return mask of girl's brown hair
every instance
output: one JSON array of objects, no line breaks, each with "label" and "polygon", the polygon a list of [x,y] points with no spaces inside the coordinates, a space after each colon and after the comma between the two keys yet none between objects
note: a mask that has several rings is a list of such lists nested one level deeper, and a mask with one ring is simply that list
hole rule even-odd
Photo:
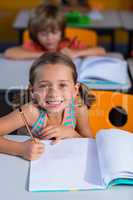
[{"label": "girl's brown hair", "polygon": [[[62,64],[70,68],[72,72],[72,75],[74,83],[75,85],[77,82],[77,74],[75,65],[69,57],[61,53],[57,52],[54,52],[50,53],[46,53],[44,54],[40,57],[32,64],[29,75],[29,79],[31,86],[33,86],[39,70],[40,70],[40,66],[41,67],[48,64]],[[81,83],[80,84],[79,91],[79,95],[80,103],[84,104],[89,108],[91,106],[95,99],[95,96],[92,94],[91,93],[89,88],[85,85]]]},{"label": "girl's brown hair", "polygon": [[33,10],[30,16],[28,24],[28,28],[30,36],[31,39],[35,42],[39,43],[37,36],[38,32],[44,31],[48,31],[53,32],[57,30],[60,30],[62,34],[62,38],[64,37],[64,33],[65,27],[66,26],[65,19],[63,15],[63,14],[58,7],[53,5],[48,5],[42,4],[40,5],[34,9]]}]

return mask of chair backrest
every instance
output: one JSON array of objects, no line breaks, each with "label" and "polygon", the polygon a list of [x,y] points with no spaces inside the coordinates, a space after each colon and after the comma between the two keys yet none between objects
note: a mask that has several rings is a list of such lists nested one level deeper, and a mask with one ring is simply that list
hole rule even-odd
[{"label": "chair backrest", "polygon": [[76,36],[77,36],[80,41],[91,47],[93,47],[97,45],[98,41],[98,37],[95,31],[91,30],[84,29],[78,28],[73,28],[67,27],[65,33],[66,37],[70,38],[71,39]]},{"label": "chair backrest", "polygon": [[[67,37],[71,39],[77,36],[80,41],[87,45],[91,47],[93,47],[97,45],[98,39],[97,35],[95,31],[83,29],[75,28],[71,28],[67,27],[65,31],[66,38]],[[30,38],[28,30],[25,30],[23,34],[23,42],[30,40]]]},{"label": "chair backrest", "polygon": [[133,122],[132,124],[133,114],[132,110],[133,106],[133,95],[126,94],[117,92],[101,91],[93,91],[96,97],[96,101],[89,111],[89,122],[92,129],[93,135],[94,136],[95,136],[98,130],[105,128],[117,128],[133,132]]},{"label": "chair backrest", "polygon": [[29,31],[27,30],[26,29],[23,33],[23,43],[30,40]]}]

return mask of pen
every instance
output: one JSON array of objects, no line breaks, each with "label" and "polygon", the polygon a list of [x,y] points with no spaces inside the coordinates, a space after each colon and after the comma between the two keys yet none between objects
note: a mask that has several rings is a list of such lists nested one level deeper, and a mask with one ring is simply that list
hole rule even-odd
[{"label": "pen", "polygon": [[32,140],[36,143],[36,142],[32,134],[30,129],[26,118],[23,111],[22,111],[21,107],[19,107],[19,111],[21,115],[23,121],[28,132],[31,137]]}]

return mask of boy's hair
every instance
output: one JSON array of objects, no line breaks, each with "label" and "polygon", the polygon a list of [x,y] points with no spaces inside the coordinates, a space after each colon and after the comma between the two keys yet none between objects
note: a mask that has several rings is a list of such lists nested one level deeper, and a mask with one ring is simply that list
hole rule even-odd
[{"label": "boy's hair", "polygon": [[[75,65],[69,57],[59,52],[54,52],[50,53],[46,53],[41,56],[32,64],[29,75],[29,80],[31,85],[33,86],[38,72],[40,68],[41,67],[48,64],[62,64],[69,67],[71,69],[72,73],[72,75],[74,83],[75,85],[77,82],[77,74]],[[80,84],[79,91],[79,95],[80,103],[82,102],[84,104],[89,108],[95,100],[95,96],[94,95],[90,93],[90,89],[85,85],[81,83]]]},{"label": "boy's hair", "polygon": [[57,6],[46,4],[42,4],[40,5],[34,9],[33,10],[29,19],[28,26],[29,34],[31,39],[35,42],[39,43],[37,37],[38,32],[44,31],[48,31],[53,32],[57,30],[60,30],[62,34],[62,39],[64,36],[64,32],[66,24],[65,21],[65,16],[64,18],[63,14]]}]

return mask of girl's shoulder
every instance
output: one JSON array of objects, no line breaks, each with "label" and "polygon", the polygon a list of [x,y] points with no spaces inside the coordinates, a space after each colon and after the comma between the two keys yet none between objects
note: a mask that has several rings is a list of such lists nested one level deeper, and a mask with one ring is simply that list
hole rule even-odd
[{"label": "girl's shoulder", "polygon": [[26,117],[29,124],[30,125],[32,126],[33,122],[34,124],[35,122],[39,116],[40,115],[40,111],[39,111],[38,107],[31,102],[28,103],[22,106],[22,109]]}]

